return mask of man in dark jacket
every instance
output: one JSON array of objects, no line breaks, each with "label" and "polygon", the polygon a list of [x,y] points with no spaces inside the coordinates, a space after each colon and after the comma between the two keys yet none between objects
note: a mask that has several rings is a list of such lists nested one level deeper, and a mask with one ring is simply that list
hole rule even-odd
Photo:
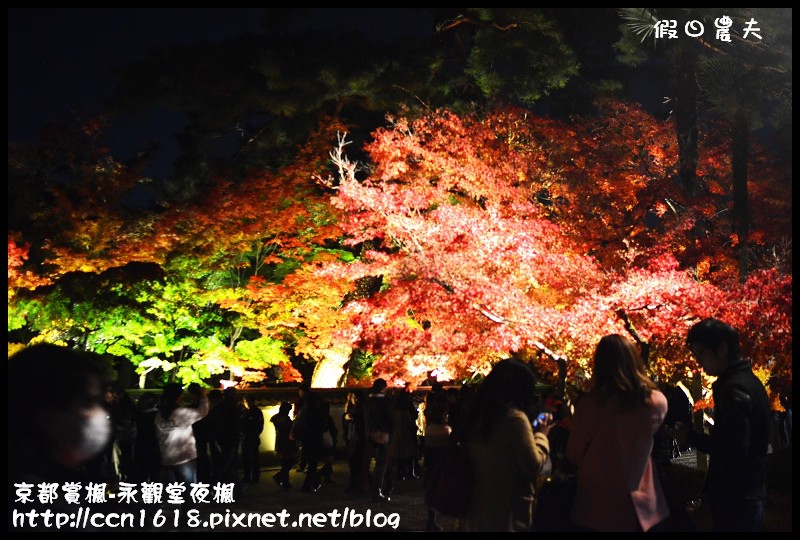
[{"label": "man in dark jacket", "polygon": [[391,439],[395,431],[393,406],[391,398],[386,396],[387,382],[383,379],[379,378],[374,381],[368,397],[365,403],[364,415],[365,419],[365,428],[371,452],[366,453],[365,457],[368,461],[370,455],[374,455],[376,461],[373,482],[371,489],[374,502],[386,502],[390,501],[389,492],[385,483],[386,471],[391,458],[389,454]]},{"label": "man in dark jacket", "polygon": [[243,403],[245,408],[242,413],[242,435],[241,448],[243,472],[243,482],[249,482],[258,483],[260,478],[260,458],[259,453],[260,443],[260,439],[264,426],[264,418],[262,410],[257,406],[255,398],[251,393],[245,396]]},{"label": "man in dark jacket", "polygon": [[295,438],[300,441],[306,463],[306,476],[301,491],[306,492],[316,492],[321,486],[318,468],[322,453],[323,445],[322,441],[325,422],[319,403],[321,398],[318,394],[309,390],[305,395],[303,407],[295,419],[292,431]]},{"label": "man in dark jacket", "polygon": [[240,488],[238,468],[239,464],[238,453],[241,436],[241,412],[238,394],[235,387],[229,387],[224,390],[222,399],[214,408],[209,411],[208,417],[212,435],[212,439],[218,453],[218,459],[216,459],[213,482],[233,483]]},{"label": "man in dark jacket", "polygon": [[698,363],[707,374],[718,377],[712,386],[714,405],[714,425],[709,435],[690,431],[686,424],[677,425],[676,435],[710,457],[707,486],[712,518],[712,526],[715,531],[736,531],[757,532],[763,529],[766,492],[766,456],[768,447],[770,408],[765,388],[753,372],[748,361],[739,358],[739,333],[731,326],[716,319],[706,319],[692,326],[687,335],[687,344]]}]

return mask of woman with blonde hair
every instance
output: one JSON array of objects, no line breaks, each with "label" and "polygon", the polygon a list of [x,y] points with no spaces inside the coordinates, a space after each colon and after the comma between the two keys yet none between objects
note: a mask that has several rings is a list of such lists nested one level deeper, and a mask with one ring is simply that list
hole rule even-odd
[{"label": "woman with blonde hair", "polygon": [[577,467],[577,489],[572,511],[572,521],[579,530],[608,531],[648,531],[668,516],[667,504],[652,463],[653,436],[661,425],[667,412],[667,400],[647,374],[638,349],[633,343],[621,335],[605,335],[597,345],[594,356],[592,387],[579,401],[572,419],[567,448],[567,459]]}]

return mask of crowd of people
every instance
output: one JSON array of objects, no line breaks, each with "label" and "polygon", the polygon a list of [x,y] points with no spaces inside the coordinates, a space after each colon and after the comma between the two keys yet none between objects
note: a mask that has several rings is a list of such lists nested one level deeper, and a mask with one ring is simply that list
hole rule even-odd
[{"label": "crowd of people", "polygon": [[[300,386],[295,402],[283,401],[268,421],[275,431],[274,452],[279,468],[272,477],[278,489],[291,490],[290,473],[294,467],[305,474],[300,490],[312,494],[331,481],[335,458],[344,454],[348,470],[347,493],[369,497],[377,504],[390,504],[396,482],[422,477],[428,482],[447,445],[456,439],[466,446],[474,475],[469,511],[458,523],[461,531],[536,531],[538,491],[546,474],[568,470],[575,478],[574,496],[564,531],[691,531],[692,524],[673,490],[667,468],[674,448],[694,447],[710,456],[706,490],[715,531],[758,531],[763,529],[766,494],[766,460],[772,415],[764,385],[755,377],[748,361],[740,357],[738,331],[720,320],[708,318],[694,325],[687,334],[687,346],[707,375],[714,376],[714,426],[708,433],[692,428],[691,406],[682,394],[650,378],[638,346],[622,335],[607,335],[597,343],[591,368],[592,380],[568,410],[560,395],[538,396],[535,375],[526,363],[512,358],[498,362],[480,384],[446,388],[434,380],[420,403],[406,387],[390,388],[384,379],[376,378],[369,389],[351,389],[339,421],[334,420],[330,401],[306,384]],[[106,384],[102,372],[89,356],[63,347],[36,344],[9,359],[9,475],[11,482],[66,481],[83,476],[121,481],[230,482],[240,488],[261,480],[260,444],[266,417],[252,394],[241,397],[235,388],[206,391],[198,385],[166,384],[159,398],[146,392],[135,403],[121,387]],[[42,380],[41,400],[25,400],[20,381]],[[441,531],[436,510],[428,509],[428,531]]]}]

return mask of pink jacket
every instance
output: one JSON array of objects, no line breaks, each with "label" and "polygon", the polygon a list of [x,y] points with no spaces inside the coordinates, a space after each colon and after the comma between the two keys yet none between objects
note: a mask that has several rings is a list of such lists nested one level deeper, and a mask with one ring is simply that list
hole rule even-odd
[{"label": "pink jacket", "polygon": [[572,512],[573,522],[582,527],[600,531],[647,531],[670,514],[651,459],[654,435],[662,423],[667,411],[667,400],[661,392],[653,390],[647,405],[630,410],[624,410],[614,398],[604,399],[596,392],[588,392],[579,402],[572,420],[567,447],[567,457],[578,469],[577,491]]}]

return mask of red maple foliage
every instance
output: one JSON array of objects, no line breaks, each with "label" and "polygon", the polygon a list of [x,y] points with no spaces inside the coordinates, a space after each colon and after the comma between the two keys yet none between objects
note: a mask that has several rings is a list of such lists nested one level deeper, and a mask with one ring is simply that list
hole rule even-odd
[{"label": "red maple foliage", "polygon": [[25,269],[25,263],[28,259],[30,245],[26,243],[21,245],[9,234],[8,239],[8,299],[10,304],[19,289],[27,289],[32,290],[37,287],[51,283],[51,280],[46,276],[42,276],[30,269]]},{"label": "red maple foliage", "polygon": [[[673,179],[677,166],[677,147],[672,130],[632,105],[601,103],[599,116],[564,123],[508,108],[483,117],[456,115],[445,110],[414,121],[392,118],[390,127],[376,131],[367,149],[371,159],[368,177],[360,179],[355,165],[342,154],[343,144],[331,154],[340,171],[334,203],[346,216],[341,225],[353,245],[369,241],[376,245],[353,265],[329,264],[324,275],[353,279],[381,275],[385,286],[377,295],[347,304],[351,322],[339,335],[347,342],[380,355],[374,372],[416,384],[433,368],[456,379],[485,370],[499,357],[517,353],[534,361],[543,377],[556,379],[558,357],[567,358],[567,377],[576,384],[588,376],[592,352],[601,335],[632,332],[650,346],[652,370],[664,379],[685,375],[697,369],[683,346],[687,327],[705,316],[724,316],[743,330],[745,340],[761,345],[755,361],[774,365],[782,376],[790,376],[790,366],[779,352],[791,330],[791,275],[780,277],[781,286],[766,287],[766,275],[755,273],[745,287],[728,279],[735,261],[732,249],[724,249],[725,235],[708,233],[700,237],[695,223],[715,219],[724,194],[712,190],[690,199]],[[763,316],[782,329],[778,334],[753,333],[747,321]],[[759,302],[742,302],[755,287],[761,295]],[[724,178],[708,159],[700,169]],[[694,267],[701,258],[707,265],[702,274]]]},{"label": "red maple foliage", "polygon": [[[363,349],[377,355],[372,374],[417,384],[432,370],[451,380],[486,372],[496,359],[514,354],[533,362],[544,379],[556,382],[565,359],[567,380],[580,385],[590,374],[591,355],[599,338],[608,333],[628,334],[649,346],[651,370],[662,379],[682,378],[698,370],[683,344],[687,327],[705,316],[721,317],[742,330],[744,352],[774,373],[774,388],[791,389],[791,269],[777,249],[791,234],[791,209],[785,173],[770,162],[764,149],[755,149],[750,178],[754,196],[752,244],[760,248],[756,270],[740,285],[730,214],[730,170],[724,135],[712,131],[702,143],[698,174],[707,188],[696,194],[683,193],[677,180],[677,145],[672,128],[632,104],[598,102],[598,114],[563,122],[509,107],[481,116],[440,111],[415,120],[395,118],[365,146],[370,162],[360,169],[343,155],[344,141],[331,153],[339,176],[314,184],[326,175],[331,140],[346,126],[326,118],[291,164],[273,172],[255,171],[240,180],[220,178],[201,201],[131,218],[111,199],[129,187],[134,175],[112,160],[99,170],[85,169],[86,184],[52,192],[58,204],[40,218],[55,221],[54,232],[40,248],[55,268],[47,276],[26,266],[27,246],[9,235],[9,291],[32,289],[69,272],[98,273],[133,262],[157,263],[171,280],[191,282],[199,304],[215,303],[237,326],[226,345],[232,357],[243,329],[284,342],[292,354],[318,361],[329,350]],[[367,276],[382,284],[377,293],[353,294]],[[299,376],[285,368],[285,377]]]}]

